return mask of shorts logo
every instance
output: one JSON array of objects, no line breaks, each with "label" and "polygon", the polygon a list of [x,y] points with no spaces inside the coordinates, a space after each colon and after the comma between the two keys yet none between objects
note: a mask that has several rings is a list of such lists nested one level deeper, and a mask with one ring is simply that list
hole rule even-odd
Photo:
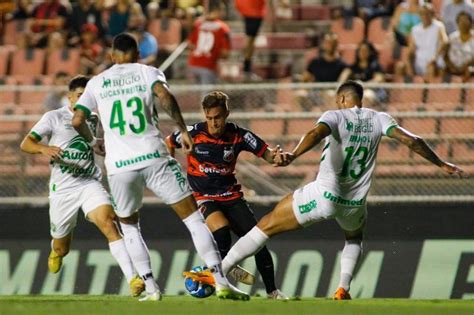
[{"label": "shorts logo", "polygon": [[256,139],[251,133],[247,132],[244,136],[244,139],[247,144],[253,149],[256,149],[257,145],[257,141]]},{"label": "shorts logo", "polygon": [[334,195],[330,192],[326,191],[324,193],[324,197],[334,203],[343,205],[348,206],[359,206],[364,204],[365,200],[364,198],[356,200],[352,200],[344,199],[339,196]]},{"label": "shorts logo", "polygon": [[316,200],[313,200],[309,202],[309,203],[301,205],[298,206],[298,209],[301,214],[307,213],[317,208],[317,204]]},{"label": "shorts logo", "polygon": [[225,147],[224,149],[223,158],[223,160],[227,162],[232,162],[230,161],[234,160],[234,151],[232,147],[228,150],[227,151]]},{"label": "shorts logo", "polygon": [[175,176],[176,179],[181,190],[182,191],[186,190],[185,189],[186,180],[184,176],[182,174],[180,165],[178,164],[176,160],[170,160],[168,164],[168,165]]}]

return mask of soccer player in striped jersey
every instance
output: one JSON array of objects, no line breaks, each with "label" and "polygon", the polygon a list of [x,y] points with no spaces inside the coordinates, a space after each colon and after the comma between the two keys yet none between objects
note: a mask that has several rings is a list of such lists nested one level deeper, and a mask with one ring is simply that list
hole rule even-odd
[{"label": "soccer player in striped jersey", "polygon": [[[69,252],[72,235],[80,208],[84,212],[86,219],[95,224],[108,240],[111,253],[117,261],[130,285],[132,296],[139,296],[145,288],[143,280],[138,277],[135,272],[124,242],[115,224],[115,216],[110,197],[100,182],[102,176],[99,166],[95,164],[93,148],[74,129],[71,124],[73,116],[73,106],[84,91],[89,78],[82,76],[77,76],[69,82],[69,89],[67,96],[71,105],[47,112],[35,125],[21,143],[21,150],[27,153],[45,155],[51,159],[51,176],[49,186],[49,191],[50,206],[49,210],[52,241],[52,248],[48,260],[48,268],[51,273],[58,273],[62,265],[62,259]],[[87,129],[97,130],[98,118],[94,113],[87,121]]]},{"label": "soccer player in striped jersey", "polygon": [[[231,246],[231,230],[239,237],[243,236],[255,226],[257,221],[249,205],[243,197],[241,186],[237,181],[235,175],[235,167],[239,153],[243,151],[248,151],[272,164],[275,153],[279,148],[269,148],[267,143],[254,133],[235,124],[227,122],[229,112],[227,95],[219,90],[210,93],[203,98],[202,107],[206,120],[187,128],[195,144],[194,151],[187,155],[187,177],[200,209],[217,243],[221,257],[225,257]],[[256,265],[262,277],[269,298],[276,299],[289,299],[275,286],[273,260],[267,248],[263,247],[255,256]],[[253,284],[255,277],[239,266],[235,266],[229,273],[235,280],[248,284]],[[181,131],[177,131],[165,139],[172,156],[174,156],[175,148],[182,148],[180,141]]]},{"label": "soccer player in striped jersey", "polygon": [[330,219],[335,219],[345,234],[346,241],[341,257],[341,270],[339,287],[334,295],[334,300],[351,299],[349,291],[353,273],[362,251],[363,230],[367,219],[366,199],[372,180],[378,146],[383,135],[397,140],[447,173],[461,176],[462,170],[455,165],[442,160],[426,143],[423,139],[400,127],[390,115],[362,107],[363,87],[359,82],[347,81],[340,86],[336,93],[336,100],[339,110],[326,111],[316,123],[314,128],[306,133],[292,152],[277,153],[275,163],[281,166],[287,165],[325,139],[325,144],[317,179],[283,198],[272,211],[263,217],[256,226],[233,246],[223,261],[223,271],[227,272],[243,259],[255,253],[274,235],[308,226],[314,223]]},{"label": "soccer player in striped jersey", "polygon": [[106,154],[105,163],[112,195],[116,204],[116,212],[119,217],[127,249],[137,271],[145,282],[147,295],[141,300],[146,301],[156,301],[161,299],[161,292],[153,277],[148,250],[140,232],[138,211],[142,205],[143,193],[145,185],[157,195],[161,200],[170,205],[189,230],[198,253],[212,272],[216,282],[216,294],[218,298],[240,300],[248,300],[249,296],[232,286],[222,272],[221,259],[212,235],[207,227],[194,199],[178,162],[170,156],[165,144],[155,123],[158,119],[158,104],[170,115],[177,124],[182,134],[181,140],[185,151],[190,152],[193,148],[193,141],[186,128],[180,109],[174,96],[169,90],[164,74],[156,68],[137,63],[139,56],[138,44],[131,35],[123,33],[116,36],[113,41],[112,52],[113,66],[90,80],[84,92],[75,106],[75,114],[73,118],[73,126],[87,141],[94,142],[94,138],[87,128],[85,123],[91,112],[98,109],[104,132],[104,138]]}]

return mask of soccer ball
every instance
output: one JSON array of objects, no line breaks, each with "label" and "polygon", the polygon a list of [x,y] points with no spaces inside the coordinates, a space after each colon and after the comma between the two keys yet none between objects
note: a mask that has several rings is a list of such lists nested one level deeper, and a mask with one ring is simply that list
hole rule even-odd
[{"label": "soccer ball", "polygon": [[[206,298],[212,295],[215,291],[215,287],[211,285],[208,284],[195,281],[189,277],[186,277],[184,281],[185,287],[189,294],[194,297],[199,298]],[[208,269],[206,266],[200,267],[202,266],[196,266],[191,269],[191,272],[199,272]]]}]

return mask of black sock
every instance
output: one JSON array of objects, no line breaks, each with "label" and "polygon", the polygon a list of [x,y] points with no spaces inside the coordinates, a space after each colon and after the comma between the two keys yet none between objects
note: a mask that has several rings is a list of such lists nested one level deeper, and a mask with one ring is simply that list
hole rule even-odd
[{"label": "black sock", "polygon": [[274,275],[275,274],[274,269],[273,261],[270,253],[266,247],[263,247],[255,256],[256,265],[259,272],[260,273],[266,289],[267,293],[270,293],[276,290]]},{"label": "black sock", "polygon": [[213,235],[215,240],[217,244],[218,249],[222,259],[226,256],[231,247],[231,241],[232,243],[231,237],[230,230],[229,226],[225,226],[213,232]]},{"label": "black sock", "polygon": [[251,72],[251,69],[252,63],[250,59],[245,59],[244,62],[244,67],[243,71],[246,72]]}]

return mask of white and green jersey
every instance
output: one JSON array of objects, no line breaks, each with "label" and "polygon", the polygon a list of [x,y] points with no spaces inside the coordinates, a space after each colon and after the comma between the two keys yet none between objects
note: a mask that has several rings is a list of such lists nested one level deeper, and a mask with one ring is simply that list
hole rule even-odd
[{"label": "white and green jersey", "polygon": [[132,63],[130,64],[117,64],[91,79],[88,83],[84,92],[74,107],[83,110],[88,114],[92,111],[98,111],[103,127],[106,152],[105,164],[109,175],[140,169],[144,168],[155,163],[156,159],[170,155],[155,123],[157,119],[152,91],[154,83],[166,83],[166,78],[160,70],[143,64]]},{"label": "white and green jersey", "polygon": [[389,130],[399,125],[389,114],[365,108],[355,108],[339,110],[325,112],[317,122],[326,125],[331,129],[331,135],[326,138],[317,179],[319,185],[323,190],[326,198],[343,205],[358,205],[364,203],[371,184],[378,147],[382,136],[387,134]]},{"label": "white and green jersey", "polygon": [[[42,117],[29,132],[38,140],[47,142],[51,146],[57,146],[63,150],[62,157],[59,162],[51,162],[50,195],[55,194],[72,192],[79,187],[83,186],[85,182],[92,180],[100,180],[101,176],[100,168],[94,163],[94,154],[92,149],[86,141],[77,132],[72,126],[71,121],[74,113],[67,106],[47,112]],[[95,133],[98,121],[97,115],[91,115],[87,122],[90,129]]]}]

